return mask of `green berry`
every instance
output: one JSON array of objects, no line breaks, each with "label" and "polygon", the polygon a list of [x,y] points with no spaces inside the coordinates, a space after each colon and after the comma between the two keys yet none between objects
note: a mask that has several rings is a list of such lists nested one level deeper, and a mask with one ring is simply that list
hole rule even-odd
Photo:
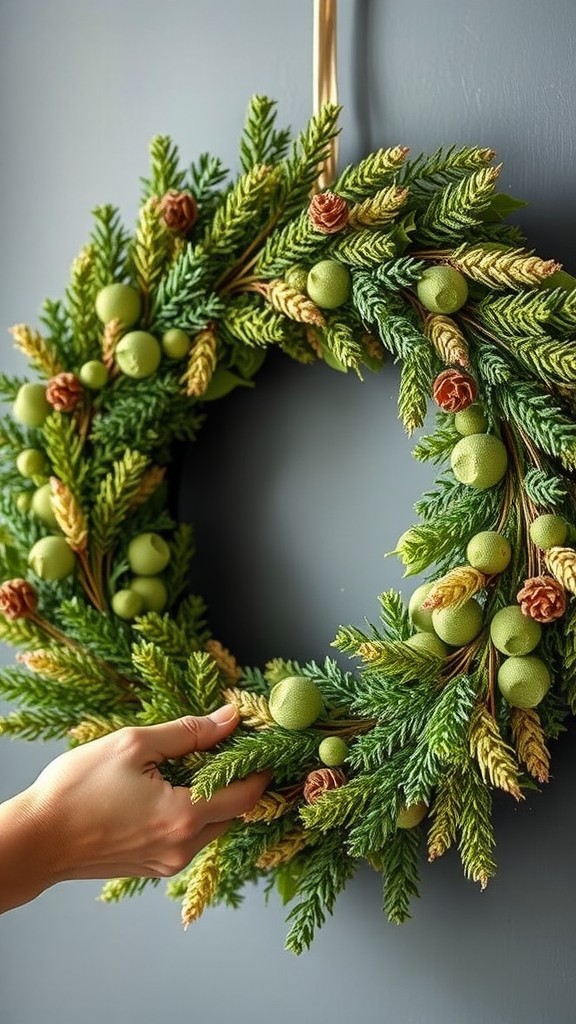
[{"label": "green berry", "polygon": [[419,300],[426,309],[433,313],[448,314],[455,312],[466,303],[468,296],[468,285],[463,275],[453,267],[445,265],[436,265],[425,270],[417,285],[417,292]]},{"label": "green berry", "polygon": [[458,608],[445,608],[433,610],[432,619],[435,632],[447,645],[457,647],[467,645],[478,635],[482,628],[483,622],[483,612],[481,607],[475,599],[471,598]]},{"label": "green berry", "polygon": [[422,605],[431,591],[433,584],[429,583],[420,586],[413,592],[409,600],[408,607],[409,616],[413,627],[418,631],[429,632],[433,632],[432,617],[432,610],[422,610]]},{"label": "green berry", "polygon": [[126,376],[136,379],[142,379],[153,375],[159,366],[161,358],[161,346],[153,335],[143,331],[133,331],[123,336],[116,347],[115,354],[115,360],[118,367]]},{"label": "green berry", "polygon": [[58,581],[68,576],[73,572],[75,565],[75,556],[64,537],[56,536],[48,536],[42,538],[34,544],[29,553],[28,563],[35,573],[42,579],[49,581]]},{"label": "green berry", "polygon": [[169,563],[171,554],[168,544],[159,534],[151,532],[138,535],[131,540],[128,549],[128,559],[131,570],[138,576],[153,576],[162,572]]},{"label": "green berry", "polygon": [[432,632],[426,632],[422,631],[416,633],[405,641],[405,645],[419,652],[443,659],[448,655],[448,649],[439,637]]},{"label": "green berry", "polygon": [[47,465],[45,454],[40,449],[28,448],[20,452],[17,458],[16,463],[17,468],[21,475],[28,478],[36,477],[42,474],[46,471]]},{"label": "green berry", "polygon": [[494,615],[490,624],[490,636],[493,644],[501,652],[507,655],[526,655],[533,651],[541,639],[542,630],[540,624],[528,616],[524,615],[519,605],[512,605],[503,608]]},{"label": "green berry", "polygon": [[142,596],[131,589],[122,589],[113,594],[111,602],[113,611],[119,618],[129,621],[141,614],[144,609],[144,602]]},{"label": "green berry", "polygon": [[19,511],[24,514],[30,510],[31,502],[31,494],[28,492],[21,492],[16,498],[16,506]]},{"label": "green berry", "polygon": [[40,487],[33,493],[31,501],[31,510],[43,524],[52,530],[58,529],[58,523],[52,507],[52,495],[50,483],[46,483]]},{"label": "green berry", "polygon": [[454,425],[457,432],[464,436],[479,433],[484,433],[487,429],[488,425],[488,421],[483,408],[480,403],[474,403],[465,409],[454,414]]},{"label": "green berry", "polygon": [[104,363],[98,360],[90,360],[82,365],[79,371],[79,377],[82,383],[89,389],[95,391],[101,390],[106,384],[108,380],[108,370]]},{"label": "green berry", "polygon": [[498,672],[497,681],[500,692],[510,705],[524,709],[536,707],[547,694],[551,684],[551,675],[546,665],[539,657],[532,655],[508,657],[500,667]]},{"label": "green berry", "polygon": [[506,472],[507,466],[507,453],[503,442],[494,436],[480,433],[462,437],[453,448],[451,455],[451,466],[457,480],[462,483],[478,489],[486,489],[495,485],[502,479]]},{"label": "green berry", "polygon": [[318,755],[320,759],[326,766],[335,767],[342,765],[348,756],[349,750],[348,746],[342,738],[337,736],[328,736],[321,741],[318,750]]},{"label": "green berry", "polygon": [[322,695],[313,680],[303,676],[290,676],[276,684],[271,691],[269,699],[269,709],[274,720],[282,727],[292,730],[300,730],[309,727],[318,717],[323,712],[324,706]]},{"label": "green berry", "polygon": [[344,304],[350,295],[351,279],[349,270],[342,264],[334,260],[322,260],[314,265],[309,272],[306,284],[306,289],[310,298],[317,306],[327,309],[334,309]]},{"label": "green berry", "polygon": [[503,535],[496,531],[482,531],[472,537],[467,546],[466,556],[471,566],[481,572],[488,574],[494,574],[502,572],[508,565],[511,559],[512,551],[510,543]]},{"label": "green berry", "polygon": [[285,272],[284,279],[289,286],[300,292],[305,293],[307,289],[307,284],[309,269],[301,265],[294,265]]},{"label": "green berry", "polygon": [[529,531],[530,537],[533,543],[540,549],[547,550],[556,546],[563,546],[566,540],[567,534],[567,527],[565,522],[560,516],[552,514],[545,514],[538,517],[530,524]]},{"label": "green berry", "polygon": [[39,383],[25,383],[19,389],[13,407],[13,416],[20,422],[29,427],[38,428],[42,426],[52,409],[46,398],[46,387]]},{"label": "green berry", "polygon": [[116,283],[105,286],[98,293],[95,306],[97,315],[101,323],[107,323],[117,318],[125,328],[132,326],[139,320],[141,309],[140,296],[136,290],[127,284]]},{"label": "green berry", "polygon": [[174,360],[179,360],[186,357],[191,347],[191,340],[188,334],[182,330],[177,328],[172,328],[163,333],[161,341],[162,350],[167,357]]},{"label": "green berry", "polygon": [[399,813],[396,820],[396,824],[398,828],[407,829],[413,828],[421,822],[425,817],[428,811],[428,806],[423,800],[418,803],[402,808]]},{"label": "green berry", "polygon": [[166,586],[163,580],[156,576],[134,576],[130,583],[129,588],[141,597],[145,611],[162,612],[166,606],[168,599],[168,595]]}]

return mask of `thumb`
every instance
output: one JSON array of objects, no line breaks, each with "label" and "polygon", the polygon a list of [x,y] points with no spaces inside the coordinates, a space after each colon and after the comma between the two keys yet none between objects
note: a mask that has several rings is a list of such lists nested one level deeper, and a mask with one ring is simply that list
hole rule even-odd
[{"label": "thumb", "polygon": [[151,726],[145,728],[145,736],[150,754],[158,762],[172,758],[183,756],[188,753],[209,749],[228,736],[237,725],[239,720],[238,710],[234,704],[226,704],[206,716],[185,716],[175,720]]}]

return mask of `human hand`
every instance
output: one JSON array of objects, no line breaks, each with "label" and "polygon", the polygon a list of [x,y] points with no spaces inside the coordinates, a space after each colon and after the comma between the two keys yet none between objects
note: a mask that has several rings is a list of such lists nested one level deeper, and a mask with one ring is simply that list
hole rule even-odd
[{"label": "human hand", "polygon": [[[0,847],[0,910],[26,902],[51,885],[67,879],[125,877],[165,877],[183,869],[201,848],[225,831],[232,820],[253,807],[269,782],[269,773],[255,773],[218,791],[211,799],[192,802],[187,788],[173,787],[163,779],[157,767],[161,762],[198,750],[207,750],[228,736],[238,724],[238,711],[230,704],[205,717],[188,717],[148,727],[126,728],[65,753],[50,763],[28,790],[0,807],[0,827],[4,833]],[[7,819],[9,848],[11,816],[16,838],[16,872],[3,862]],[[2,898],[5,889],[9,889],[7,900]]]}]

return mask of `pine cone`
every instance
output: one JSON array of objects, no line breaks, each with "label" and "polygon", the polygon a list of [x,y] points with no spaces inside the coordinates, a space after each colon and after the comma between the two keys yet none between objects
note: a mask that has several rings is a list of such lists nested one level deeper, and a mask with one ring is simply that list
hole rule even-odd
[{"label": "pine cone", "polygon": [[325,792],[338,788],[345,784],[347,780],[344,772],[336,768],[323,768],[310,772],[306,779],[303,792],[304,798],[308,804],[312,804],[318,800]]},{"label": "pine cone", "polygon": [[517,593],[517,599],[521,607],[523,614],[540,623],[550,623],[563,616],[566,609],[566,596],[565,591],[561,584],[551,577],[545,576],[539,576],[526,579],[523,588]]},{"label": "pine cone", "polygon": [[82,385],[79,379],[72,373],[66,372],[62,372],[50,380],[46,388],[46,398],[49,403],[57,412],[70,412],[74,410],[81,398],[83,393]]},{"label": "pine cone", "polygon": [[433,383],[433,397],[440,408],[449,413],[455,413],[466,408],[474,402],[477,396],[477,390],[476,383],[472,377],[458,369],[447,369],[439,374]]},{"label": "pine cone", "polygon": [[347,225],[349,217],[349,208],[345,199],[329,191],[325,191],[317,194],[313,197],[309,205],[308,212],[312,225],[316,230],[325,234],[332,234],[340,231]]},{"label": "pine cone", "polygon": [[37,605],[37,594],[33,587],[25,579],[17,578],[4,582],[0,587],[0,610],[10,621],[29,617],[35,612]]},{"label": "pine cone", "polygon": [[160,214],[168,228],[178,234],[185,235],[191,230],[198,217],[198,206],[196,200],[190,192],[181,192],[174,190],[170,190],[162,197],[159,207]]}]

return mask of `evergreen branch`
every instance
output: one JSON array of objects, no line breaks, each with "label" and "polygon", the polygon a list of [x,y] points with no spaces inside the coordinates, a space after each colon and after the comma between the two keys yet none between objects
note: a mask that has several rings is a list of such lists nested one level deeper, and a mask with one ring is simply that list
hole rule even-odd
[{"label": "evergreen branch", "polygon": [[439,191],[434,193],[422,215],[417,220],[417,237],[427,243],[443,245],[479,224],[482,218],[482,213],[488,208],[499,173],[499,168],[483,166],[454,183],[450,183]]},{"label": "evergreen branch", "polygon": [[58,354],[42,336],[39,332],[32,329],[23,324],[16,324],[9,331],[13,339],[14,344],[27,358],[31,364],[45,376],[50,377],[57,375],[63,368],[60,363]]},{"label": "evergreen branch", "polygon": [[72,264],[70,283],[66,291],[67,306],[66,311],[71,327],[71,346],[78,363],[98,357],[99,322],[96,314],[95,305],[98,288],[94,272],[95,263],[94,246],[86,246]]},{"label": "evergreen branch", "polygon": [[66,710],[62,710],[55,708],[38,708],[34,709],[21,709],[0,717],[0,737],[4,736],[17,737],[28,741],[58,739],[66,737],[70,724],[69,716]]},{"label": "evergreen branch", "polygon": [[355,229],[360,229],[366,227],[376,227],[393,221],[408,198],[408,189],[392,185],[357,203],[350,210],[348,224]]},{"label": "evergreen branch", "polygon": [[329,237],[318,232],[314,228],[307,209],[288,221],[283,228],[272,231],[268,236],[254,267],[254,272],[257,276],[268,277],[283,274],[286,269],[295,264],[302,263],[309,266],[319,259],[329,244]]},{"label": "evergreen branch", "polygon": [[342,835],[337,833],[324,838],[308,854],[305,873],[298,888],[300,901],[290,912],[287,919],[291,926],[286,941],[285,948],[296,955],[309,948],[314,936],[315,928],[321,927],[325,920],[326,913],[332,914],[337,897],[356,872],[357,862],[346,853]]},{"label": "evergreen branch", "polygon": [[281,176],[276,201],[280,215],[277,222],[280,227],[299,213],[308,200],[309,194],[317,179],[319,169],[328,156],[331,140],[338,133],[337,124],[340,108],[333,104],[325,104],[310,120],[306,128],[292,145],[290,152],[277,166]]},{"label": "evergreen branch", "polygon": [[188,691],[192,694],[195,705],[200,709],[200,714],[207,715],[218,707],[222,699],[222,687],[218,667],[213,657],[206,651],[191,652],[187,662],[188,678]]},{"label": "evergreen branch", "polygon": [[407,353],[402,365],[398,401],[399,417],[408,436],[412,435],[413,431],[423,425],[427,410],[427,401],[432,389],[434,374],[433,358],[431,348],[414,337],[414,343]]},{"label": "evergreen branch", "polygon": [[254,95],[251,99],[248,109],[240,146],[241,167],[245,173],[257,164],[273,164],[284,156],[289,143],[289,130],[275,131],[276,109],[276,102],[263,95]]},{"label": "evergreen branch", "polygon": [[142,636],[142,638],[161,650],[163,654],[172,659],[185,660],[190,656],[190,640],[188,635],[171,617],[169,613],[161,615],[156,612],[149,612],[137,618],[132,625],[133,629]]},{"label": "evergreen branch", "polygon": [[538,714],[534,709],[527,709],[513,708],[511,718],[512,734],[520,762],[525,764],[531,775],[541,783],[549,782],[550,772],[550,755],[545,742],[544,735]]},{"label": "evergreen branch", "polygon": [[405,147],[397,146],[386,149],[380,149],[369,155],[355,165],[348,165],[340,174],[333,186],[333,191],[344,198],[354,202],[362,202],[369,194],[375,194],[392,182],[405,161],[408,151]]},{"label": "evergreen branch", "polygon": [[374,269],[374,278],[387,290],[396,291],[413,286],[419,281],[426,266],[426,263],[411,256],[402,256],[384,261]]},{"label": "evergreen branch", "polygon": [[505,416],[513,421],[523,433],[527,435],[539,449],[560,461],[564,467],[569,468],[576,466],[576,425],[551,398],[550,394],[540,390],[533,382],[518,381],[514,388],[499,387],[497,392],[498,400]]},{"label": "evergreen branch", "polygon": [[475,314],[486,327],[504,337],[515,337],[517,333],[532,335],[537,335],[548,324],[552,326],[554,312],[562,304],[563,294],[560,289],[548,290],[540,288],[520,289],[516,294],[495,295],[492,291],[476,305]]},{"label": "evergreen branch", "polygon": [[109,662],[121,671],[131,672],[130,642],[131,638],[130,628],[118,619],[101,613],[76,597],[63,601],[58,610],[58,620],[69,639],[76,641],[95,656]]},{"label": "evergreen branch", "polygon": [[175,604],[187,590],[189,583],[190,568],[196,550],[193,527],[187,523],[179,523],[173,532],[169,541],[170,553],[170,559],[165,575],[165,580],[171,604]]},{"label": "evergreen branch", "polygon": [[210,799],[216,790],[236,779],[244,778],[252,771],[272,770],[275,781],[279,784],[294,777],[298,777],[314,763],[318,740],[316,735],[306,731],[292,733],[282,730],[261,731],[256,735],[236,736],[229,748],[215,755],[210,762],[200,769],[194,780],[192,792],[194,798]]},{"label": "evergreen branch", "polygon": [[473,881],[478,882],[484,890],[490,879],[495,873],[496,867],[492,854],[495,845],[495,841],[491,819],[491,798],[489,790],[479,776],[472,764],[463,774],[460,792],[459,849],[465,876]]},{"label": "evergreen branch", "polygon": [[322,336],[327,348],[344,367],[357,369],[363,357],[362,347],[356,335],[354,326],[340,316],[334,315],[328,317]]},{"label": "evergreen branch", "polygon": [[259,730],[273,728],[276,724],[269,710],[269,703],[265,696],[253,693],[241,688],[228,688],[222,692],[223,699],[237,707],[241,720],[245,726]]},{"label": "evergreen branch", "polygon": [[150,170],[150,178],[142,179],[143,191],[143,201],[148,200],[152,195],[161,197],[170,190],[178,190],[183,187],[185,175],[179,168],[180,159],[178,149],[169,136],[158,135],[152,138],[149,148],[151,165]]},{"label": "evergreen branch", "polygon": [[161,215],[158,197],[152,196],[141,206],[132,251],[132,256],[138,288],[143,297],[146,314],[150,299],[163,276],[170,255],[170,237]]},{"label": "evergreen branch", "polygon": [[452,846],[456,839],[461,810],[461,792],[463,785],[462,771],[458,768],[453,768],[440,782],[429,814],[430,822],[427,841],[428,849],[428,860],[432,862],[443,855]]},{"label": "evergreen branch", "polygon": [[523,489],[530,500],[537,506],[545,508],[553,507],[561,508],[566,500],[567,492],[565,484],[561,477],[549,474],[541,469],[531,468],[526,473],[522,481]]},{"label": "evergreen branch", "polygon": [[367,228],[343,233],[338,233],[334,236],[329,248],[330,257],[353,267],[364,268],[376,267],[394,255],[396,248],[394,239],[384,231]]},{"label": "evergreen branch", "polygon": [[123,878],[111,879],[105,883],[98,898],[103,902],[110,903],[117,903],[125,898],[141,894],[146,887],[150,885],[154,887],[158,886],[162,882],[160,878],[137,877],[135,878]]},{"label": "evergreen branch", "polygon": [[200,252],[212,258],[216,256],[226,256],[229,260],[234,252],[246,247],[246,240],[255,224],[259,224],[263,207],[269,198],[270,190],[273,179],[271,175],[272,168],[266,164],[258,164],[240,176],[232,189],[227,192],[216,209],[212,222],[207,226],[200,247]]},{"label": "evergreen branch", "polygon": [[504,288],[516,289],[539,284],[560,268],[559,264],[551,260],[543,260],[526,250],[512,247],[505,247],[492,243],[481,243],[474,245],[464,244],[455,249],[449,256],[451,265],[474,280],[486,285],[493,289]]},{"label": "evergreen branch", "polygon": [[121,459],[114,462],[112,468],[100,484],[96,495],[92,512],[91,532],[94,549],[101,555],[111,550],[129,511],[131,502],[139,486],[142,475],[149,463],[148,458],[140,452],[127,449]]},{"label": "evergreen branch", "polygon": [[94,224],[91,238],[94,256],[93,270],[94,282],[97,289],[102,288],[123,278],[125,272],[127,256],[127,245],[130,237],[121,223],[119,211],[113,205],[100,205],[93,210]]},{"label": "evergreen branch", "polygon": [[484,168],[493,160],[495,153],[491,149],[479,147],[464,146],[460,148],[453,147],[437,149],[433,154],[423,154],[416,158],[405,163],[400,172],[398,180],[404,185],[409,185],[411,193],[419,197],[426,197],[433,190],[444,187],[451,182],[458,180],[470,172]]},{"label": "evergreen branch", "polygon": [[495,786],[507,792],[517,800],[523,799],[518,780],[518,767],[514,757],[514,750],[502,739],[496,722],[484,706],[479,705],[472,716],[470,724],[470,752],[477,762],[484,782],[488,780]]},{"label": "evergreen branch", "polygon": [[84,461],[84,451],[82,437],[74,420],[68,415],[54,411],[47,417],[42,428],[44,446],[54,474],[71,492],[78,500],[82,496],[88,470],[88,463]]},{"label": "evergreen branch", "polygon": [[383,908],[389,920],[397,924],[403,923],[411,917],[409,909],[411,899],[419,895],[419,878],[418,865],[421,842],[421,834],[417,828],[410,829],[398,829],[393,837],[380,852],[381,866],[384,879],[384,897]]}]

